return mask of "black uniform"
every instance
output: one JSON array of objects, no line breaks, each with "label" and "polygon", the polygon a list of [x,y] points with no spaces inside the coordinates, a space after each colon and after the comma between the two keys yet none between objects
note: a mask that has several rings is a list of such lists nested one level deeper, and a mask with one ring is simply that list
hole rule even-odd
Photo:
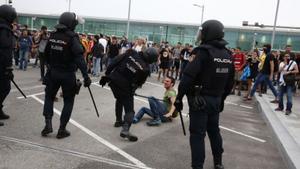
[{"label": "black uniform", "polygon": [[45,53],[45,58],[47,65],[48,69],[45,78],[46,89],[45,90],[46,93],[43,114],[46,120],[46,125],[43,131],[42,130],[42,135],[45,136],[52,132],[52,128],[51,121],[53,114],[53,105],[54,99],[60,87],[62,88],[64,103],[64,105],[60,119],[60,128],[57,135],[57,138],[61,138],[69,136],[71,134],[65,129],[70,117],[72,112],[74,101],[76,89],[76,78],[75,73],[78,67],[84,77],[85,87],[89,86],[91,82],[87,73],[87,67],[83,58],[83,53],[84,51],[81,45],[78,35],[74,33],[71,29],[62,24],[56,26],[57,30],[49,36],[49,40],[46,46]]},{"label": "black uniform", "polygon": [[190,143],[192,154],[192,167],[195,169],[202,169],[205,157],[205,148],[204,139],[207,131],[211,143],[211,147],[214,159],[215,169],[223,168],[222,161],[221,162],[223,152],[222,139],[219,130],[219,114],[223,109],[224,100],[231,90],[233,84],[234,72],[234,66],[232,61],[231,54],[225,47],[227,43],[221,38],[216,39],[212,39],[202,42],[198,49],[195,59],[189,63],[183,73],[183,76],[178,88],[178,93],[175,105],[179,110],[178,103],[182,103],[182,97],[186,94],[188,99],[190,120]]},{"label": "black uniform", "polygon": [[[12,67],[12,54],[14,46],[13,39],[14,38],[12,29],[11,25],[12,23],[15,19],[17,14],[16,14],[15,10],[11,6],[5,5],[1,5],[0,8],[0,119],[7,119],[10,117],[4,113],[3,110],[3,103],[5,99],[9,93],[11,89],[10,80],[14,79],[13,78]],[[0,122],[0,126],[4,125],[2,124],[4,123]]]},{"label": "black uniform", "polygon": [[[123,128],[120,134],[121,137],[127,138],[131,141],[137,141],[138,138],[130,133],[129,134],[129,129],[131,125],[134,115],[134,94],[136,89],[144,84],[150,72],[149,68],[149,64],[153,62],[157,59],[158,54],[156,50],[152,48],[148,48],[145,52],[137,52],[131,49],[127,50],[124,54],[117,56],[113,61],[108,67],[104,77],[101,78],[100,83],[102,86],[105,85],[106,81],[109,81],[109,84],[116,99],[115,109],[116,115],[116,120],[115,127],[120,126],[123,122]],[[123,106],[125,110],[124,123],[122,119],[122,112]],[[104,80],[108,78],[110,80]]]}]

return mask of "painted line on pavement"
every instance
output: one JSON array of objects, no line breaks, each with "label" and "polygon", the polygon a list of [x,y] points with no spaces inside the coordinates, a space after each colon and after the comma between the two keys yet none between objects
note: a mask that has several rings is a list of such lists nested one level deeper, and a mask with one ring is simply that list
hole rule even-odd
[{"label": "painted line on pavement", "polygon": [[110,159],[102,157],[89,154],[71,150],[67,149],[63,149],[57,148],[52,147],[36,143],[25,140],[23,140],[15,138],[3,136],[0,136],[0,139],[3,140],[21,144],[37,148],[44,150],[48,150],[49,151],[67,155],[75,156],[76,157],[83,158],[89,160],[100,162],[108,164],[122,167],[134,169],[140,168],[145,169],[151,169],[148,167],[136,166],[136,165],[129,163],[127,163]]},{"label": "painted line on pavement", "polygon": [[223,129],[231,132],[242,136],[247,137],[254,140],[264,143],[267,141],[256,137],[255,137],[245,134],[241,132],[236,131],[223,126],[218,126]]},{"label": "painted line on pavement", "polygon": [[[45,85],[37,85],[35,86],[23,88],[21,88],[23,92],[24,91],[40,88],[45,87]],[[10,91],[11,92],[17,92],[19,91],[15,88]]]},{"label": "painted line on pavement", "polygon": [[253,109],[253,107],[244,105],[241,105],[236,103],[225,101],[225,104],[234,105],[234,106],[238,106],[249,109]]},{"label": "painted line on pavement", "polygon": [[253,109],[253,107],[244,105],[238,105],[241,107],[249,109]]},{"label": "painted line on pavement", "polygon": [[[244,133],[233,130],[226,127],[221,126],[219,127],[230,132],[246,137],[260,142],[264,143],[267,141],[256,137],[255,137],[245,134]],[[224,102],[228,104],[244,107],[243,106],[245,107],[243,108],[253,109],[253,107],[241,105],[239,105],[235,103],[229,102]],[[148,103],[148,101],[144,99],[134,97],[135,99],[145,103]],[[183,113],[181,114],[187,117],[190,115],[187,113]],[[95,85],[99,87],[102,87],[98,84],[96,83],[92,83]],[[104,89],[111,90],[110,88],[106,87],[104,87]],[[152,83],[147,83],[150,84]]]},{"label": "painted line on pavement", "polygon": [[[29,97],[36,96],[45,94],[45,92],[42,92],[33,94],[26,96]],[[24,97],[22,96],[18,97],[16,98],[18,99],[24,99]]]},{"label": "painted line on pavement", "polygon": [[159,84],[146,81],[145,83],[148,84],[159,87],[164,87],[164,86]]},{"label": "painted line on pavement", "polygon": [[[146,167],[146,165],[140,161],[124,151],[112,144],[106,140],[100,137],[90,130],[80,124],[74,120],[72,119],[70,119],[70,123],[77,127],[101,143],[108,147],[114,151],[118,153],[129,160],[130,161],[137,165],[139,167]],[[30,97],[34,99],[40,103],[44,105],[44,101],[40,99],[34,95],[30,96]],[[60,116],[61,114],[62,113],[55,108],[54,107],[54,112]]]}]

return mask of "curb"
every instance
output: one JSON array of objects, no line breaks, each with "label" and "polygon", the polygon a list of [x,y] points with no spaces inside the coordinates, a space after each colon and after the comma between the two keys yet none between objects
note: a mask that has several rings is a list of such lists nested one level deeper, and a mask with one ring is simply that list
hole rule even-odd
[{"label": "curb", "polygon": [[256,99],[258,103],[258,108],[260,113],[261,112],[264,116],[268,125],[272,128],[273,132],[277,139],[276,144],[277,142],[277,147],[281,154],[287,167],[290,169],[300,169],[300,147],[284,125],[281,121],[274,113],[275,113],[269,105],[268,101],[264,98],[255,96]]}]

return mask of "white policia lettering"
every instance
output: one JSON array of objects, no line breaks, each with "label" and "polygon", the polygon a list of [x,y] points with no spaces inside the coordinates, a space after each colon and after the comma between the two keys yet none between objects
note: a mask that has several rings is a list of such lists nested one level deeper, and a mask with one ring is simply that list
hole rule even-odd
[{"label": "white policia lettering", "polygon": [[66,45],[67,43],[65,41],[61,40],[49,39],[50,42],[55,43],[62,44]]},{"label": "white policia lettering", "polygon": [[214,58],[214,62],[223,63],[230,63],[230,64],[233,62],[229,59],[224,59],[218,58]]},{"label": "white policia lettering", "polygon": [[138,66],[140,70],[143,70],[143,67],[139,64],[141,63],[136,62],[134,58],[131,56],[129,56],[129,60],[130,59]]},{"label": "white policia lettering", "polygon": [[136,73],[137,70],[133,67],[131,66],[127,63],[126,65],[129,70],[134,73]]}]

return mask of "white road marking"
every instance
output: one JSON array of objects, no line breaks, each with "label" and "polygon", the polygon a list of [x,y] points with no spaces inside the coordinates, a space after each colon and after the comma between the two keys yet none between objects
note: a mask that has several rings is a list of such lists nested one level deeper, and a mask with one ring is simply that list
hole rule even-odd
[{"label": "white road marking", "polygon": [[25,140],[18,139],[10,137],[2,136],[0,136],[0,139],[3,140],[21,144],[37,148],[53,152],[69,155],[73,156],[90,160],[104,163],[122,167],[134,169],[140,168],[145,169],[151,169],[148,167],[136,166],[136,165],[119,161],[113,160],[106,158],[89,154],[71,150],[51,147],[44,145],[32,142]]},{"label": "white road marking", "polygon": [[[265,141],[267,140],[265,140],[255,137],[245,134],[241,132],[236,131],[223,126],[218,126],[221,128],[230,132],[243,136],[263,143],[267,142]],[[190,116],[186,113],[183,113],[181,114],[187,117]]]},{"label": "white road marking", "polygon": [[148,84],[159,87],[164,87],[164,86],[159,84],[146,81],[145,83]]},{"label": "white road marking", "polygon": [[[42,92],[33,94],[26,96],[29,97],[36,96],[45,94],[45,92]],[[18,97],[16,98],[18,99],[24,99],[24,97],[22,96]]]},{"label": "white road marking", "polygon": [[249,106],[243,105],[238,105],[241,107],[249,109],[253,109],[254,108]]},{"label": "white road marking", "polygon": [[[38,85],[34,86],[25,88],[21,88],[23,92],[24,91],[40,88],[45,87],[45,85]],[[15,92],[19,91],[15,88],[10,91],[11,92]]]},{"label": "white road marking", "polygon": [[[233,130],[226,127],[220,126],[220,128],[221,128],[228,131],[242,136],[247,137],[254,140],[264,143],[266,142],[265,140],[255,137],[245,134],[244,133]],[[235,103],[229,102],[225,102],[225,103],[238,106],[242,106],[240,107],[244,106],[245,108],[252,109],[252,107],[241,105],[239,105]],[[138,98],[135,97],[135,99],[145,103],[148,103],[148,101],[144,99]],[[181,114],[187,117],[190,115],[186,113],[183,113]],[[101,87],[99,84],[96,83],[92,83],[95,85]],[[109,90],[111,89],[107,87],[106,87],[103,88]]]},{"label": "white road marking", "polygon": [[238,104],[226,101],[225,100],[225,104],[228,104],[238,106]]},{"label": "white road marking", "polygon": [[[106,140],[100,137],[90,130],[80,124],[72,119],[70,119],[70,123],[77,127],[95,139],[101,143],[108,147],[114,151],[118,153],[129,160],[130,161],[137,165],[139,167],[146,167],[146,165],[140,161],[124,151],[120,149]],[[31,97],[40,103],[44,105],[44,101],[40,99],[34,95],[29,96]],[[61,112],[54,108],[54,112],[60,116],[61,114]]]},{"label": "white road marking", "polygon": [[227,127],[219,126],[219,127],[223,129],[231,132],[242,136],[247,137],[254,140],[264,143],[267,141],[256,137],[255,137],[245,134],[241,132],[236,131],[228,128]]}]

